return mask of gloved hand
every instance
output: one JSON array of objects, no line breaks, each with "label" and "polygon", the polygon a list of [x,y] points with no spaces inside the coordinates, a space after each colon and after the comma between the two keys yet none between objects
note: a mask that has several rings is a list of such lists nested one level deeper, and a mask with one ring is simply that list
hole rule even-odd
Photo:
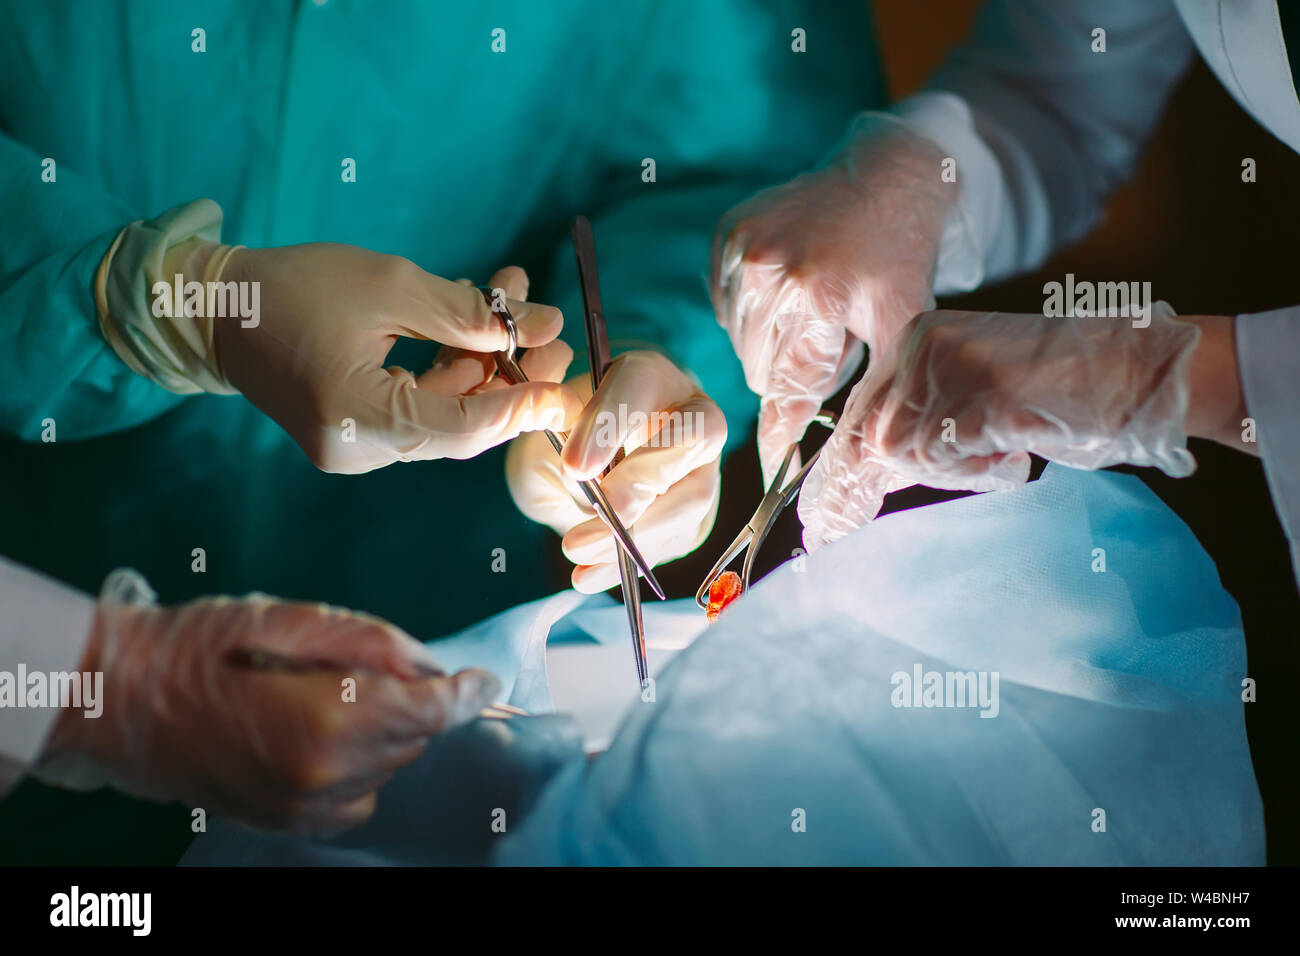
[{"label": "gloved hand", "polygon": [[1029,478],[1029,452],[1072,467],[1096,469],[1122,463],[1157,467],[1173,477],[1187,476],[1196,463],[1185,447],[1192,357],[1201,334],[1198,326],[1175,319],[1167,304],[1157,303],[1148,327],[1138,328],[1127,318],[1049,318],[1039,314],[932,312],[917,316],[872,365],[851,394],[841,419],[803,485],[798,510],[809,551],[842,536],[875,517],[888,490],[917,482],[938,488],[984,491],[1011,488]]},{"label": "gloved hand", "polygon": [[[582,405],[576,395],[558,384],[539,382],[472,396],[441,390],[424,377],[384,363],[399,335],[488,352],[507,346],[505,329],[477,291],[424,272],[408,260],[347,245],[320,243],[261,249],[232,248],[196,238],[168,251],[164,273],[211,281],[258,283],[260,306],[255,325],[239,318],[209,318],[212,352],[201,371],[218,379],[208,390],[232,386],[281,425],[322,471],[359,474],[397,461],[472,457],[525,431],[545,426],[564,428]],[[548,343],[560,333],[563,318],[554,307],[509,302],[518,325],[519,344],[524,347]]]},{"label": "gloved hand", "polygon": [[[840,389],[861,363],[863,341],[878,356],[898,329],[919,312],[933,308],[936,261],[946,230],[964,229],[959,213],[957,184],[941,180],[942,150],[889,114],[869,113],[859,116],[842,144],[824,165],[785,184],[762,191],[724,216],[715,233],[710,288],[718,320],[729,334],[751,389],[762,397],[757,440],[765,484],[770,483],[790,443],[799,440],[824,400]],[[954,257],[979,255],[968,242],[953,242]]]},{"label": "gloved hand", "polygon": [[[362,822],[374,811],[377,791],[397,769],[417,758],[430,736],[470,718],[497,693],[498,681],[486,671],[466,670],[447,678],[424,646],[390,624],[371,617],[321,605],[282,602],[265,596],[202,599],[174,607],[157,607],[147,586],[135,572],[117,571],[105,582],[82,670],[104,673],[103,714],[94,720],[71,708],[61,713],[35,775],[46,782],[82,789],[111,783],[129,793],[157,799],[177,799],[255,826],[304,832],[330,832]],[[247,669],[232,662],[231,655],[252,650],[309,662],[304,672]],[[344,678],[355,680],[354,699],[345,696]]]},{"label": "gloved hand", "polygon": [[[512,442],[507,452],[506,477],[513,499],[524,514],[562,534],[564,554],[577,565],[572,573],[573,587],[592,594],[616,585],[620,581],[615,540],[574,482],[599,477],[621,448],[628,454],[600,481],[606,496],[648,561],[655,565],[689,554],[706,539],[716,516],[720,493],[720,459],[728,430],[722,410],[667,358],[653,351],[632,351],[616,357],[595,395],[590,397],[589,375],[584,371],[569,382],[588,401],[572,427],[561,459],[542,434],[524,435]],[[526,374],[559,382],[572,358],[572,351],[555,343],[524,355]],[[504,285],[509,296],[526,294],[526,287]]]},{"label": "gloved hand", "polygon": [[[720,460],[727,433],[725,418],[718,406],[666,357],[653,351],[632,351],[617,357],[571,431],[561,460],[542,435],[523,435],[507,449],[506,480],[517,506],[531,519],[549,525],[561,536],[564,553],[576,566],[571,574],[574,589],[593,594],[620,583],[615,538],[578,490],[575,481],[599,477],[621,448],[628,454],[600,481],[608,499],[650,564],[657,565],[689,554],[705,541],[714,523],[720,498]],[[589,376],[579,376],[569,383],[584,396],[590,393]]]}]

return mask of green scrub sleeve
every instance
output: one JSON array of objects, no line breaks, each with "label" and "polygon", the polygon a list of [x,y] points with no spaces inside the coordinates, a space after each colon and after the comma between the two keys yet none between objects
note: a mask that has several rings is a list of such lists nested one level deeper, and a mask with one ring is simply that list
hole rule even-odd
[{"label": "green scrub sleeve", "polygon": [[[640,348],[658,349],[698,380],[704,390],[725,413],[728,425],[727,453],[744,442],[758,414],[758,397],[747,388],[741,365],[724,330],[716,320],[706,287],[714,226],[723,213],[755,191],[760,184],[729,182],[674,187],[647,182],[644,195],[626,200],[607,213],[593,219],[602,301],[613,354]],[[561,308],[565,318],[563,337],[575,350],[571,375],[588,367],[582,301],[572,246],[566,239],[555,254],[549,302]]]},{"label": "green scrub sleeve", "polygon": [[140,216],[102,187],[52,157],[44,157],[0,131],[0,316],[0,432],[26,441],[78,440],[122,430],[153,419],[182,399],[135,373],[119,359],[100,332],[93,289],[96,270],[121,230]]}]

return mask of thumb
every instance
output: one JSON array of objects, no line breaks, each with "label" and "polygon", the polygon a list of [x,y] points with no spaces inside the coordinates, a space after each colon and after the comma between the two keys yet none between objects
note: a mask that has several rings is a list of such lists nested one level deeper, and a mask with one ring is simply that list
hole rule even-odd
[{"label": "thumb", "polygon": [[383,724],[391,737],[404,739],[435,734],[474,719],[482,708],[491,703],[500,690],[500,683],[492,673],[480,669],[466,669],[452,676],[395,685],[389,681],[367,699],[382,697],[384,703]]},{"label": "thumb", "polygon": [[501,689],[500,681],[493,673],[480,669],[466,669],[455,674],[452,679],[456,690],[455,700],[447,716],[447,726],[454,726],[475,718],[480,710],[492,702]]}]

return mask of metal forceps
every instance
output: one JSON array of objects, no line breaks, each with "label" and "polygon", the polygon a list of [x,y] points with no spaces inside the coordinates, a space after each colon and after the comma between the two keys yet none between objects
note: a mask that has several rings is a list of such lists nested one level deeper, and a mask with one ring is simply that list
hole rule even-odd
[{"label": "metal forceps", "polygon": [[[795,476],[786,483],[786,476],[798,447],[798,442],[791,444],[776,475],[753,515],[742,530],[711,569],[696,594],[696,602],[702,608],[708,608],[708,593],[711,585],[741,551],[746,549],[741,576],[743,593],[749,589],[755,556],[779,516],[795,495],[820,454],[820,448],[811,455]],[[823,408],[812,421],[832,430],[836,423],[836,414]]]},{"label": "metal forceps", "polygon": [[[597,481],[585,480],[578,483],[588,501],[644,575],[657,595],[662,599],[665,593],[653,573],[649,564],[633,542],[629,532],[618,517]],[[515,322],[504,302],[495,299],[492,288],[478,286],[488,305],[501,320],[508,336],[508,345],[505,351],[494,353],[495,362],[503,377],[512,384],[521,384],[530,381],[515,359],[517,348],[517,332]],[[544,433],[557,454],[561,454],[568,434],[545,429]]]},{"label": "metal forceps", "polygon": [[[584,306],[584,316],[593,393],[599,386],[612,360],[610,347],[602,309],[596,263],[594,232],[589,221],[582,215],[573,220],[571,231]],[[638,575],[638,564],[620,541],[616,546],[618,557],[622,594],[630,628],[639,688],[644,688],[649,678]],[[625,457],[625,451],[620,447],[605,474]],[[655,588],[661,599],[664,593]]]}]

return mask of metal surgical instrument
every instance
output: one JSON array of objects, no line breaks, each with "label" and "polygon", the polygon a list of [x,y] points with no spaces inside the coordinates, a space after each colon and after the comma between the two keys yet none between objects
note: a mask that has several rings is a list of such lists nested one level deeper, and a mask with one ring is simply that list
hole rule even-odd
[{"label": "metal surgical instrument", "polygon": [[[797,442],[791,444],[777,473],[755,512],[742,530],[711,569],[696,594],[696,602],[702,608],[708,608],[708,593],[711,585],[742,550],[746,550],[741,576],[743,593],[749,589],[756,554],[781,513],[794,497],[820,454],[820,449],[812,454],[794,477],[784,484],[786,475],[799,447]],[[823,408],[812,421],[833,430],[836,422],[836,414]]]},{"label": "metal surgical instrument", "polygon": [[[594,395],[612,361],[609,341],[602,308],[596,262],[594,233],[590,223],[583,215],[573,220],[571,231],[584,306],[584,313],[591,381]],[[622,593],[630,629],[639,688],[644,688],[649,677],[637,566],[626,549],[616,543]],[[605,475],[625,457],[624,449],[619,447]]]},{"label": "metal surgical instrument", "polygon": [[[634,543],[629,533],[606,498],[597,480],[588,480],[577,482],[587,499],[644,576],[657,596],[664,598],[665,592],[655,577],[649,564]],[[503,377],[512,384],[521,384],[530,381],[515,359],[517,348],[517,333],[515,321],[503,299],[496,296],[491,288],[480,286],[479,289],[489,307],[501,320],[508,337],[507,350],[494,353],[496,364]],[[567,434],[545,429],[544,433],[557,454],[562,454]]]}]

